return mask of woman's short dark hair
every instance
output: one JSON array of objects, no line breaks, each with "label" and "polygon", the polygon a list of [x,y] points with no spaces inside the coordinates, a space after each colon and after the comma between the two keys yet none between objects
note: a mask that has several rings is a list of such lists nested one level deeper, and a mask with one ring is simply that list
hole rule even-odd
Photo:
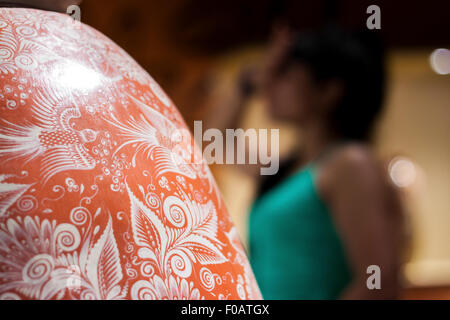
[{"label": "woman's short dark hair", "polygon": [[380,39],[374,31],[350,32],[334,28],[327,28],[317,31],[299,33],[294,39],[286,57],[284,68],[294,63],[300,63],[305,66],[311,71],[314,78],[319,82],[336,79],[344,83],[344,92],[342,98],[329,116],[329,123],[333,130],[344,139],[359,140],[368,140],[376,117],[380,112],[383,104],[385,81],[384,52]]}]

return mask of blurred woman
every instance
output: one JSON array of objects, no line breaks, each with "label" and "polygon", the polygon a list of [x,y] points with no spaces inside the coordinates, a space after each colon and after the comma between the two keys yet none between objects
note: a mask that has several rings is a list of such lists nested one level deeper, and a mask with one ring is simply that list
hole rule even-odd
[{"label": "blurred woman", "polygon": [[[275,119],[294,123],[302,130],[302,148],[286,161],[276,176],[260,177],[260,190],[251,210],[249,222],[249,253],[252,266],[264,298],[269,299],[329,299],[344,298],[351,299],[396,298],[399,290],[399,256],[401,220],[401,209],[396,192],[370,148],[370,136],[373,123],[381,110],[384,90],[384,72],[382,51],[372,41],[335,29],[328,29],[295,35],[286,30],[278,32],[271,47],[271,52],[263,83],[263,92],[267,98],[270,115]],[[378,275],[381,289],[368,289]],[[380,273],[369,279],[374,266],[379,267]],[[243,85],[244,92],[249,92],[249,85]]]}]

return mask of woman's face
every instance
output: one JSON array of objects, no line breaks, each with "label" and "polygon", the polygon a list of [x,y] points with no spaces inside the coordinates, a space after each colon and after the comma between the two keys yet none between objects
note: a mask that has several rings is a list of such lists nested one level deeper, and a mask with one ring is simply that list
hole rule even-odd
[{"label": "woman's face", "polygon": [[319,87],[306,67],[300,64],[296,64],[289,67],[283,72],[272,79],[267,89],[267,96],[269,112],[274,119],[278,120],[294,122],[300,124],[310,120],[320,114],[320,92]]}]

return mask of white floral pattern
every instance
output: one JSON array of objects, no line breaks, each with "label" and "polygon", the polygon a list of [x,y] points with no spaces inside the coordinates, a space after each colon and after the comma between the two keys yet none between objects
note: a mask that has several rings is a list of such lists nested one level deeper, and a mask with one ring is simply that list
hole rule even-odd
[{"label": "white floral pattern", "polygon": [[211,174],[204,162],[192,162],[201,152],[194,146],[190,133],[172,102],[155,81],[125,52],[102,34],[83,24],[76,27],[66,15],[30,9],[0,8],[0,161],[2,168],[0,175],[0,299],[244,299],[261,298],[244,253]]},{"label": "white floral pattern", "polygon": [[[94,244],[91,240],[92,235],[88,233],[83,244],[78,229],[72,224],[64,223],[57,225],[55,221],[44,220],[41,222],[38,217],[32,218],[28,216],[23,219],[9,219],[0,226],[0,254],[4,272],[0,272],[0,293],[4,294],[13,289],[31,298],[42,299],[49,299],[70,289],[68,285],[69,281],[78,282],[82,297],[96,299],[106,299],[119,298],[123,293],[118,283],[123,278],[117,248],[112,230],[112,223],[110,219],[101,237]],[[76,265],[79,275],[71,272]],[[80,249],[79,254],[76,249]]]},{"label": "white floral pattern", "polygon": [[189,282],[185,279],[175,278],[174,276],[170,276],[164,282],[160,277],[156,276],[149,281],[141,280],[135,283],[131,290],[131,295],[133,299],[138,300],[202,300],[205,298],[200,296],[200,291],[196,288],[194,288],[194,282]]},{"label": "white floral pattern", "polygon": [[135,98],[130,96],[130,98],[140,109],[142,113],[140,119],[131,118],[125,125],[119,122],[112,114],[112,120],[105,119],[118,128],[127,141],[117,148],[116,153],[128,145],[134,145],[135,152],[133,158],[133,165],[135,165],[137,155],[141,152],[145,153],[148,158],[153,158],[157,163],[156,168],[158,175],[168,172],[179,173],[191,178],[196,178],[196,173],[192,167],[188,164],[191,160],[191,153],[185,152],[181,144],[185,131],[179,129],[168,119],[147,105]]},{"label": "white floral pattern", "polygon": [[[173,196],[167,197],[163,204],[163,212],[166,223],[162,224],[162,219],[135,196],[127,186],[131,204],[131,218],[135,243],[139,246],[138,252],[139,258],[153,260],[162,274],[168,275],[172,272],[183,279],[192,275],[193,263],[198,262],[202,265],[222,263],[228,261],[221,252],[221,244],[216,240],[217,234],[217,216],[214,207],[211,202],[201,205],[188,199],[183,202],[180,198]],[[170,265],[170,271],[166,267]]]}]

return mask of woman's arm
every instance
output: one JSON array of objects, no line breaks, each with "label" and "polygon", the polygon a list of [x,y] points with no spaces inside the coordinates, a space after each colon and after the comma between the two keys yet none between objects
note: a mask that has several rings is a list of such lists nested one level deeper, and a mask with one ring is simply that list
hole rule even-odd
[{"label": "woman's arm", "polygon": [[[401,224],[401,210],[395,189],[390,186],[382,170],[376,162],[368,149],[362,146],[356,145],[345,148],[334,156],[322,169],[319,175],[318,182],[319,191],[323,196],[330,209],[335,223],[344,245],[354,277],[352,282],[342,295],[342,299],[393,299],[398,296],[399,288],[399,267]],[[372,265],[379,266],[381,271],[381,289],[369,289],[367,285],[368,274],[366,269]]]}]

